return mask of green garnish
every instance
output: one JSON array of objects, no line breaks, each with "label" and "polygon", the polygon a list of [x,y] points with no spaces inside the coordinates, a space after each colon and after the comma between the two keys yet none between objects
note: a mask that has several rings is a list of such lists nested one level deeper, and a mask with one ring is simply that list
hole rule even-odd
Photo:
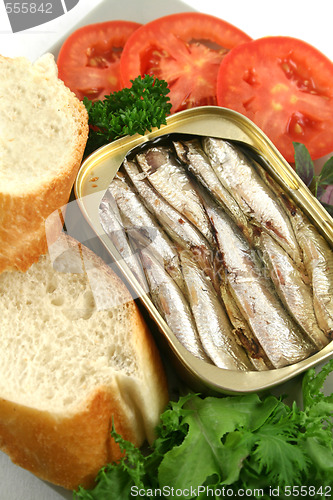
[{"label": "green garnish", "polygon": [[85,97],[83,101],[89,115],[89,124],[91,127],[85,153],[86,155],[103,145],[118,138],[126,135],[143,134],[155,127],[159,128],[161,125],[166,123],[166,116],[170,113],[171,105],[168,95],[169,91],[167,84],[164,80],[159,80],[153,76],[145,75],[142,79],[140,75],[135,80],[131,80],[132,86],[113,93],[107,96],[102,100],[94,102]]},{"label": "green garnish", "polygon": [[295,164],[296,172],[308,187],[315,197],[317,197],[329,214],[333,217],[333,206],[330,202],[331,199],[325,200],[325,192],[328,187],[333,184],[333,156],[325,162],[319,175],[315,175],[315,170],[313,162],[309,153],[304,144],[300,143],[294,142],[295,158]]},{"label": "green garnish", "polygon": [[183,493],[179,498],[219,498],[206,491],[229,489],[234,490],[233,498],[238,498],[237,493],[240,489],[253,490],[251,498],[270,499],[270,488],[280,492],[274,498],[295,498],[290,493],[304,491],[313,499],[329,497],[333,490],[333,437],[332,433],[333,395],[325,396],[322,390],[325,379],[333,369],[333,359],[317,374],[313,368],[304,375],[302,387],[304,408],[300,409],[295,402],[290,407],[279,398],[269,394],[262,396],[255,394],[219,397],[202,397],[192,394],[171,403],[161,417],[161,422],[157,429],[157,437],[149,453],[143,452],[121,438],[113,428],[112,435],[126,452],[126,457],[117,464],[110,464],[99,472],[95,489],[88,491],[81,488],[74,494],[74,498],[84,500],[127,500],[136,496],[140,498],[170,498],[170,489]]}]

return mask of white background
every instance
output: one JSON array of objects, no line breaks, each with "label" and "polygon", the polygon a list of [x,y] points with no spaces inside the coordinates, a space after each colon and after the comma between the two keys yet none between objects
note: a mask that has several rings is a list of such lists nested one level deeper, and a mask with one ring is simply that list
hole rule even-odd
[{"label": "white background", "polygon": [[[333,49],[332,26],[333,4],[332,0],[189,0],[185,3],[197,10],[220,17],[234,24],[254,38],[271,35],[286,35],[300,38],[312,44],[333,60]],[[77,6],[63,16],[41,26],[20,33],[12,34],[5,10],[4,3],[0,0],[0,54],[8,56],[26,56],[32,59],[41,54],[57,40],[70,30],[92,7],[99,4],[102,0],[80,0]],[[164,9],[169,0],[132,0],[133,8],[129,8],[123,17],[132,20],[135,13],[135,20],[140,16],[139,22],[144,22],[147,12],[140,8],[140,4],[156,11]],[[104,0],[110,4],[114,4],[116,16],[118,16],[121,8],[122,0]]]},{"label": "white background", "polygon": [[[220,17],[240,28],[253,38],[271,35],[286,35],[300,38],[315,46],[333,61],[333,39],[332,34],[333,0],[188,0],[183,10],[179,1],[177,7],[177,11],[193,9]],[[92,8],[100,4],[102,0],[80,0],[79,4],[65,15],[44,25],[12,35],[4,4],[0,1],[0,54],[7,56],[25,56],[33,60],[53,46],[76,26]],[[5,455],[0,453],[0,500],[60,500],[72,498],[72,494],[41,481],[29,473],[13,465]],[[143,22],[171,12],[178,0],[103,0],[108,6],[108,12],[112,12],[110,19],[125,19]],[[300,386],[300,380],[298,379],[280,389],[285,393],[291,388],[297,393]],[[91,16],[88,21],[102,21],[108,19],[95,19]]]}]

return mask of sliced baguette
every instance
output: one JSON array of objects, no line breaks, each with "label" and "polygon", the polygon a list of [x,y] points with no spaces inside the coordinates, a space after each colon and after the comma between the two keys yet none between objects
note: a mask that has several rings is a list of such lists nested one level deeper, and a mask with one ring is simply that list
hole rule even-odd
[{"label": "sliced baguette", "polygon": [[0,272],[6,269],[27,270],[33,262],[37,261],[40,255],[46,253],[45,221],[50,214],[67,203],[83,154],[88,134],[88,119],[85,107],[57,76],[57,68],[52,54],[46,54],[33,64],[25,58],[7,58],[0,56],[0,99],[1,103],[0,124]]},{"label": "sliced baguette", "polygon": [[119,447],[109,435],[113,420],[116,431],[139,447],[146,440],[153,441],[155,427],[168,400],[166,380],[157,349],[137,307],[123,283],[101,259],[71,238],[62,234],[57,243],[57,257],[53,265],[49,254],[43,256],[24,273],[19,271],[5,271],[0,276],[1,345],[0,356],[0,448],[8,454],[14,462],[46,480],[69,489],[80,486],[91,487],[98,471],[104,465],[120,458],[121,454]]}]

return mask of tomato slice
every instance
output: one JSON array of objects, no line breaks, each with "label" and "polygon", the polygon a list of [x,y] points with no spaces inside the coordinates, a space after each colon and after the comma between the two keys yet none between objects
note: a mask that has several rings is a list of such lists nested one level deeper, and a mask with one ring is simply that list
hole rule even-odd
[{"label": "tomato slice", "polygon": [[169,15],[150,22],[138,29],[129,39],[126,43],[121,58],[120,67],[121,79],[124,86],[130,86],[130,80],[138,76],[148,74],[167,81],[169,87],[173,113],[182,109],[203,105],[216,105],[216,82],[218,70],[221,60],[229,50],[237,45],[252,40],[249,36],[234,26],[216,17],[195,12]]},{"label": "tomato slice", "polygon": [[132,33],[140,27],[139,23],[123,21],[111,21],[88,25],[78,29],[69,36],[61,47],[57,61],[59,77],[81,100],[85,96],[92,100],[101,99],[106,95],[121,89],[119,72],[120,58],[125,43]]},{"label": "tomato slice", "polygon": [[266,37],[242,45],[234,49],[222,60],[217,81],[217,99],[218,105],[232,109],[245,115],[261,128],[290,163],[294,161],[293,141],[303,143],[308,149],[312,158],[316,159],[333,151],[333,63],[319,51],[305,42],[291,37]]}]

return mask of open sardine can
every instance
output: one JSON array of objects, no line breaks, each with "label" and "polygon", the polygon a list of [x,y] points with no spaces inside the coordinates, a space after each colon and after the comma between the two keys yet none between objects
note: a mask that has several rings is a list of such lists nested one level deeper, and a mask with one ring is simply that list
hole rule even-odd
[{"label": "open sardine can", "polygon": [[207,393],[244,393],[265,390],[287,381],[311,367],[328,359],[333,353],[333,342],[329,342],[323,349],[296,363],[280,368],[275,368],[263,371],[243,371],[223,369],[197,358],[188,352],[178,340],[154,305],[147,289],[140,284],[103,228],[100,218],[100,204],[106,191],[122,164],[125,157],[154,144],[180,137],[206,136],[225,139],[233,142],[243,149],[264,168],[282,189],[308,217],[332,248],[333,244],[333,220],[262,131],[247,118],[232,110],[211,106],[207,106],[183,111],[169,117],[166,124],[159,129],[155,129],[143,136],[137,135],[124,137],[100,148],[90,155],[83,163],[76,179],[74,189],[77,203],[86,221],[96,236],[104,252],[121,275],[149,318],[155,332],[156,340],[176,368],[181,378],[195,390]]}]

